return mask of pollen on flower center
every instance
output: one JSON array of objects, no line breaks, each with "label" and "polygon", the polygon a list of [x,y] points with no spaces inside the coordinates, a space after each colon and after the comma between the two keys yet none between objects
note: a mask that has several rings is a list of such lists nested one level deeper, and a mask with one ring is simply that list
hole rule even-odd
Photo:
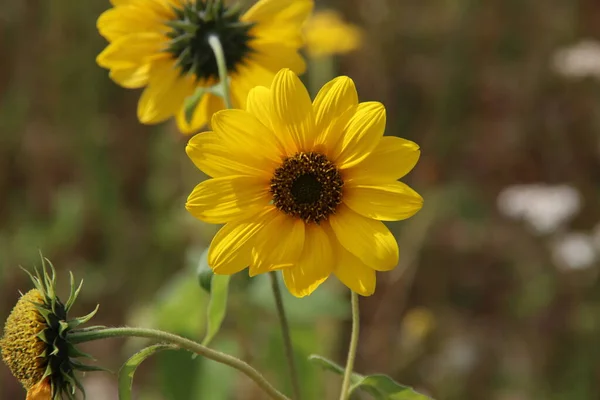
[{"label": "pollen on flower center", "polygon": [[338,169],[325,155],[314,152],[301,152],[285,159],[280,167],[276,169],[271,181],[271,191],[274,205],[286,214],[302,219],[307,223],[319,223],[335,212],[342,199],[342,188],[344,183]]},{"label": "pollen on flower center", "polygon": [[221,1],[193,0],[185,3],[180,7],[174,7],[176,19],[165,23],[171,30],[167,35],[171,40],[166,50],[173,55],[182,74],[192,73],[196,75],[197,79],[218,79],[219,75],[215,56],[208,42],[208,36],[213,35],[219,36],[225,56],[228,71],[235,72],[252,50],[249,43],[252,38],[249,32],[253,24],[240,21],[240,13],[236,10],[226,8]]}]

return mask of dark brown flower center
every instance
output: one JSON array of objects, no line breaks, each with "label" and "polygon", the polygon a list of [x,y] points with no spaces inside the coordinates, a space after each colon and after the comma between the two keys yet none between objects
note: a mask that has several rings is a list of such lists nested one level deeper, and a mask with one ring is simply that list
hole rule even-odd
[{"label": "dark brown flower center", "polygon": [[344,183],[339,171],[333,163],[329,161],[325,155],[314,152],[301,152],[285,159],[280,167],[276,169],[271,182],[271,191],[274,205],[286,214],[302,219],[307,223],[320,223],[334,213],[342,200],[342,188]]}]

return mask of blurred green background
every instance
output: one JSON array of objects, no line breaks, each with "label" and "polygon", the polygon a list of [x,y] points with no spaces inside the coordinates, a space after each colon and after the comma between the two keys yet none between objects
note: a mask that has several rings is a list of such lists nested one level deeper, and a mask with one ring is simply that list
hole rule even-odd
[{"label": "blurred green background", "polygon": [[[383,372],[439,400],[584,400],[600,398],[600,290],[598,252],[600,202],[600,50],[592,44],[576,47],[584,40],[600,39],[600,3],[590,0],[317,0],[318,6],[337,9],[348,20],[362,27],[365,34],[363,48],[335,60],[338,70],[354,78],[362,100],[380,100],[388,107],[388,133],[416,141],[422,148],[422,160],[405,180],[425,197],[425,208],[411,220],[391,224],[401,246],[401,263],[395,271],[379,275],[376,295],[361,299],[362,332],[356,369],[362,373]],[[82,315],[101,304],[94,324],[158,327],[202,339],[207,297],[199,288],[193,271],[216,228],[193,219],[183,208],[186,196],[203,177],[183,153],[187,139],[171,123],[149,128],[136,122],[138,92],[115,86],[94,59],[106,44],[95,29],[95,19],[109,6],[108,1],[1,0],[0,7],[0,320],[4,321],[19,295],[31,286],[19,266],[39,265],[39,249],[57,265],[63,297],[66,293],[69,269],[86,284],[73,314]],[[346,291],[332,279],[307,300],[287,300],[307,400],[336,398],[341,379],[308,365],[306,356],[317,352],[343,364],[349,335],[349,304]],[[261,277],[250,280],[241,273],[233,279],[227,320],[214,345],[251,363],[289,393],[284,359],[268,279]],[[254,383],[225,367],[181,353],[164,353],[144,363],[135,378],[136,397],[144,400],[233,399],[264,399]],[[145,342],[112,340],[84,346],[101,364],[114,370]],[[116,377],[98,372],[84,377],[89,400],[116,400]],[[24,399],[22,390],[3,364],[0,368],[1,399]],[[536,184],[536,196],[529,192],[516,184]],[[559,196],[540,185],[562,185]]]}]

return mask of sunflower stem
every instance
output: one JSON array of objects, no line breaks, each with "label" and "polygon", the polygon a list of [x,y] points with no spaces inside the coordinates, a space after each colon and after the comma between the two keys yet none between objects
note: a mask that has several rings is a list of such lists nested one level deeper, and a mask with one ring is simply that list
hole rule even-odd
[{"label": "sunflower stem", "polygon": [[288,366],[295,400],[301,400],[301,393],[298,374],[296,368],[290,330],[284,307],[283,300],[277,273],[272,271],[269,275],[271,279],[272,288],[276,304],[277,312],[281,327],[281,329]]},{"label": "sunflower stem", "polygon": [[74,344],[108,338],[125,337],[136,337],[152,339],[161,342],[173,344],[182,349],[184,349],[212,360],[229,366],[243,373],[251,379],[268,394],[270,398],[277,400],[291,400],[272,386],[257,370],[245,362],[232,356],[209,348],[189,339],[170,333],[153,329],[130,327],[115,327],[111,328],[101,328],[94,330],[71,331],[68,335],[69,341]]},{"label": "sunflower stem", "polygon": [[340,400],[347,400],[350,395],[350,390],[351,380],[357,349],[359,333],[359,327],[360,321],[359,317],[358,294],[351,290],[352,323],[352,327],[350,343],[344,377],[340,396]]},{"label": "sunflower stem", "polygon": [[233,109],[229,89],[228,72],[224,51],[221,42],[217,34],[211,34],[208,38],[208,42],[214,52],[217,63],[219,74],[220,83],[222,88],[222,93],[224,100],[226,109]]}]

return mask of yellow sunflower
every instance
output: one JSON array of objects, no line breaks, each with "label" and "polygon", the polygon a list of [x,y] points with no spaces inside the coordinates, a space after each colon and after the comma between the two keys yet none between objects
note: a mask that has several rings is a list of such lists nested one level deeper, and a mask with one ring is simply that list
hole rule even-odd
[{"label": "yellow sunflower", "polygon": [[313,0],[260,0],[243,15],[236,7],[226,7],[221,0],[110,0],[114,7],[101,14],[97,23],[99,31],[110,43],[96,59],[99,65],[110,70],[110,77],[121,86],[128,88],[145,88],[138,103],[138,118],[142,123],[151,124],[162,122],[175,115],[180,131],[190,134],[209,121],[213,113],[224,108],[223,99],[209,92],[204,94],[192,113],[186,113],[186,101],[200,88],[209,88],[220,82],[215,56],[207,40],[210,35],[218,36],[222,44],[229,73],[231,95],[234,106],[244,108],[247,95],[250,89],[258,85],[269,85],[277,71],[286,66],[299,74],[305,70],[305,62],[297,51],[303,44],[301,27],[311,12]]},{"label": "yellow sunflower", "polygon": [[413,216],[422,206],[422,197],[405,184],[397,181],[413,168],[420,155],[419,147],[413,142],[396,137],[383,136],[386,120],[385,107],[379,102],[359,102],[353,81],[347,77],[339,77],[326,84],[312,103],[305,87],[292,71],[285,69],[276,74],[270,89],[259,86],[250,91],[245,110],[223,110],[214,115],[211,122],[214,131],[198,134],[189,141],[186,152],[197,167],[213,178],[199,184],[189,196],[186,207],[192,215],[207,223],[224,224],[211,243],[207,260],[216,274],[233,274],[248,267],[250,276],[281,269],[287,289],[297,297],[307,296],[333,273],[349,288],[362,295],[371,295],[375,289],[376,271],[389,271],[397,265],[399,252],[395,238],[382,221],[399,220]]},{"label": "yellow sunflower", "polygon": [[307,51],[311,57],[318,57],[336,54],[344,54],[352,51],[358,48],[361,44],[363,35],[361,29],[354,25],[344,22],[339,13],[333,10],[323,10],[314,13],[306,23],[304,27],[304,31]]}]

